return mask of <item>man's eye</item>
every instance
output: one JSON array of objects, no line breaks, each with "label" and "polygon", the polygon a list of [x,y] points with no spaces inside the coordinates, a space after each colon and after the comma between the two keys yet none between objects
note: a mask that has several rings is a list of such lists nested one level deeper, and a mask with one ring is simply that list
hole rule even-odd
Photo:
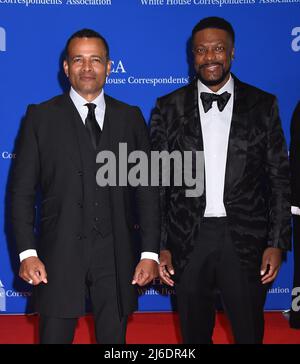
[{"label": "man's eye", "polygon": [[215,48],[215,51],[218,52],[223,52],[225,48],[223,46],[219,46]]},{"label": "man's eye", "polygon": [[80,58],[74,58],[73,61],[73,63],[78,63],[82,61],[82,59]]},{"label": "man's eye", "polygon": [[204,54],[206,50],[204,49],[206,48],[197,48],[196,51],[197,54]]},{"label": "man's eye", "polygon": [[92,62],[97,63],[104,64],[105,63],[104,59],[100,58],[94,58],[93,57]]}]

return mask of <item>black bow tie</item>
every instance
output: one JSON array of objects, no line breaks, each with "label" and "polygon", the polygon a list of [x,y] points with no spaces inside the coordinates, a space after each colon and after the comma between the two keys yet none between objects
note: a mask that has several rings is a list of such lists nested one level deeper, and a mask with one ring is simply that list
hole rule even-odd
[{"label": "black bow tie", "polygon": [[231,96],[231,94],[227,92],[225,92],[219,95],[212,93],[201,92],[200,96],[201,98],[204,110],[205,113],[212,108],[212,103],[217,100],[217,104],[220,111],[223,111],[227,103]]}]

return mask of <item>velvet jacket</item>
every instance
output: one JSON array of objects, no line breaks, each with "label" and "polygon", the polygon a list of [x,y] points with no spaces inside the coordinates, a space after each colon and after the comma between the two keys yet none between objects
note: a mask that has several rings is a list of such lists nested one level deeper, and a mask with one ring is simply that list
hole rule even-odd
[{"label": "velvet jacket", "polygon": [[[288,154],[279,116],[276,98],[272,95],[252,86],[241,82],[234,75],[234,102],[228,146],[224,190],[224,203],[229,223],[230,234],[243,267],[257,270],[261,262],[262,254],[266,247],[277,247],[285,250],[290,249],[290,186]],[[150,135],[153,150],[183,151],[204,151],[198,102],[197,80],[190,84],[158,99],[152,114]],[[161,215],[161,249],[169,249],[172,253],[173,263],[178,277],[186,264],[193,249],[194,242],[204,214],[206,201],[205,192],[199,197],[186,197],[185,193],[187,186],[160,187]]]}]

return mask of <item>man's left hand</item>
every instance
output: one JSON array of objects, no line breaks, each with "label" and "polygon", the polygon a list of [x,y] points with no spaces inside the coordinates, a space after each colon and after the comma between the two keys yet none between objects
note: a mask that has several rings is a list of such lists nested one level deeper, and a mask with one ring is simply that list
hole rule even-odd
[{"label": "man's left hand", "polygon": [[[282,250],[278,248],[274,248],[270,247],[265,250],[263,255],[261,269],[262,283],[265,284],[272,282],[276,277],[279,271],[281,263],[281,260]],[[269,270],[267,271],[268,267],[269,265]]]},{"label": "man's left hand", "polygon": [[143,286],[149,283],[155,278],[158,276],[158,266],[157,262],[151,259],[142,259],[137,266],[134,275],[133,279],[132,284],[138,284],[139,286]]}]

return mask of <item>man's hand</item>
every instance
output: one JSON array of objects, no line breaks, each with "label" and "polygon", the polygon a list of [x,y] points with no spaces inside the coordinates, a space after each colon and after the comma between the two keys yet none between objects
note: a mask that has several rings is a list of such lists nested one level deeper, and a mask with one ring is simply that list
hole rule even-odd
[{"label": "man's hand", "polygon": [[158,266],[157,262],[151,259],[142,259],[136,267],[133,279],[132,284],[138,284],[139,286],[143,286],[147,284],[152,281],[152,280],[158,276]]},{"label": "man's hand", "polygon": [[36,285],[40,284],[42,282],[47,283],[47,275],[44,264],[43,264],[39,258],[35,257],[28,257],[22,261],[20,266],[19,275],[22,279],[31,284]]},{"label": "man's hand", "polygon": [[163,250],[161,251],[160,252],[160,256],[159,261],[160,259],[159,271],[159,275],[163,282],[170,286],[174,286],[174,282],[171,278],[171,275],[174,275],[175,271],[172,265],[172,259],[171,254],[169,250]]},{"label": "man's hand", "polygon": [[[265,250],[263,255],[261,269],[261,276],[263,276],[261,280],[263,284],[266,284],[272,282],[276,277],[279,271],[281,263],[281,258],[282,250],[278,248],[274,248],[270,247]],[[268,268],[268,264],[269,266],[269,270],[267,270]]]}]

